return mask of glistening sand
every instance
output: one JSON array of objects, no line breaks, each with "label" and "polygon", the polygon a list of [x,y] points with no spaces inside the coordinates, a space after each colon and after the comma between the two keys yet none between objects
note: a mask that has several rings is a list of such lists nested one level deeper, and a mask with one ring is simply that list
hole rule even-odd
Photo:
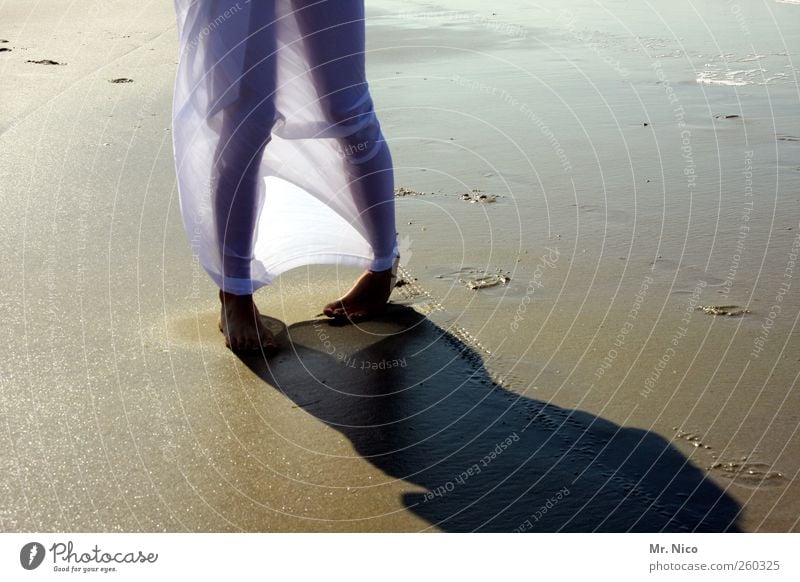
[{"label": "glistening sand", "polygon": [[[398,222],[407,285],[398,288],[388,317],[357,327],[332,327],[316,315],[322,304],[346,288],[356,273],[304,268],[284,276],[258,299],[289,347],[274,360],[240,359],[226,351],[216,330],[214,288],[192,257],[178,215],[169,127],[170,101],[177,46],[171,4],[115,2],[98,7],[7,2],[0,11],[2,91],[0,188],[3,334],[0,527],[5,531],[513,531],[796,531],[798,527],[798,289],[800,133],[796,63],[800,6],[776,2],[673,2],[666,6],[620,2],[563,4],[511,1],[490,9],[475,1],[442,3],[380,1],[370,3],[368,73],[375,101],[397,166]],[[488,275],[508,282],[477,290],[467,284]],[[711,315],[698,306],[730,306],[741,315]],[[47,58],[63,65],[29,63]]]}]

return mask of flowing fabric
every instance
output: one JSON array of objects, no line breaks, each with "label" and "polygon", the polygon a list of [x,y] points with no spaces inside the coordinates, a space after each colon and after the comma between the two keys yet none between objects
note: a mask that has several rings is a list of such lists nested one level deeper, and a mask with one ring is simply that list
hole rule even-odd
[{"label": "flowing fabric", "polygon": [[175,0],[180,47],[173,105],[173,142],[183,223],[201,264],[221,289],[234,294],[249,294],[291,268],[311,264],[353,265],[378,271],[390,268],[397,256],[392,159],[377,119],[365,76],[364,0]]}]

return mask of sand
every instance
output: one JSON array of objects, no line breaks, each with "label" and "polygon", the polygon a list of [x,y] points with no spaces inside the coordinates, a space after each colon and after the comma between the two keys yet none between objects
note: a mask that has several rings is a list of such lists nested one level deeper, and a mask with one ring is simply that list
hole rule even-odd
[{"label": "sand", "polygon": [[320,307],[346,289],[357,273],[320,266],[292,271],[256,297],[286,348],[274,358],[238,357],[226,350],[216,326],[215,288],[192,257],[179,217],[170,132],[170,104],[177,46],[171,3],[4,3],[0,13],[0,73],[0,174],[2,337],[0,428],[0,527],[5,531],[796,531],[800,528],[798,350],[800,219],[800,123],[797,119],[797,5],[753,2],[630,7],[627,2],[579,3],[565,13],[559,3],[511,1],[490,10],[478,2],[436,3],[383,0],[369,3],[368,78],[395,161],[403,281],[385,318],[355,326],[331,326]]}]

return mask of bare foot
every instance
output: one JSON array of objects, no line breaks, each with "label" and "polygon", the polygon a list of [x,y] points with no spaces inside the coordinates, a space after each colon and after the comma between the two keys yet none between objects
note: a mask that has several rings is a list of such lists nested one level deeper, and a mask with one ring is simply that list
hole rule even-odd
[{"label": "bare foot", "polygon": [[384,311],[393,287],[392,269],[378,272],[367,270],[359,277],[351,289],[341,298],[328,304],[323,308],[323,312],[326,316],[336,318],[345,318],[355,321],[367,319]]},{"label": "bare foot", "polygon": [[219,324],[219,329],[225,335],[226,346],[235,352],[256,351],[274,351],[279,347],[273,335],[263,322],[251,295],[236,295],[220,291],[221,310]]}]

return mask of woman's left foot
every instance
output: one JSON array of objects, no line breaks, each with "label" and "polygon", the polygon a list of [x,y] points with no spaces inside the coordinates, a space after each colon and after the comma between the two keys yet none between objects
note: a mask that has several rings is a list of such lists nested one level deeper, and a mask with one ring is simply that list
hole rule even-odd
[{"label": "woman's left foot", "polygon": [[341,298],[326,305],[323,309],[324,315],[334,318],[345,318],[355,321],[367,319],[384,311],[394,285],[395,277],[391,269],[378,272],[367,270],[358,278],[352,288]]}]

